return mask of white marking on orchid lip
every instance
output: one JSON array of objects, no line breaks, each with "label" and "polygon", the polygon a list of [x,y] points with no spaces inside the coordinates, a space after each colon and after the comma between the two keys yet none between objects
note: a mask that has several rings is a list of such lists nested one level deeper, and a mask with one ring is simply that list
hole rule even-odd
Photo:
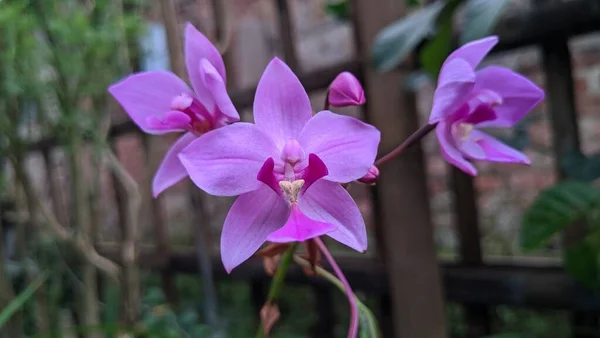
[{"label": "white marking on orchid lip", "polygon": [[298,180],[292,181],[280,181],[279,184],[280,187],[290,203],[295,203],[298,199],[298,195],[303,186],[304,186],[305,182],[302,178]]},{"label": "white marking on orchid lip", "polygon": [[484,90],[480,93],[479,98],[479,100],[484,103],[489,104],[490,108],[494,108],[502,104],[503,103],[503,99],[499,94],[494,91],[490,90]]},{"label": "white marking on orchid lip", "polygon": [[193,102],[193,97],[186,93],[182,93],[174,98],[173,99],[171,103],[171,109],[175,110],[184,111],[189,108],[190,108]]},{"label": "white marking on orchid lip", "polygon": [[471,134],[474,128],[474,125],[470,123],[460,122],[462,123],[455,124],[453,127],[453,133],[459,140],[464,141],[471,139]]}]

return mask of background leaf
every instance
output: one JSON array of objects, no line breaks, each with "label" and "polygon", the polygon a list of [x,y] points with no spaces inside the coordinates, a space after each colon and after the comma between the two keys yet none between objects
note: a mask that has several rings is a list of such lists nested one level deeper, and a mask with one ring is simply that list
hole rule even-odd
[{"label": "background leaf", "polygon": [[460,43],[462,44],[485,37],[491,33],[509,0],[469,0],[466,4],[464,12],[464,22],[461,30]]},{"label": "background leaf", "polygon": [[32,282],[5,307],[0,313],[0,329],[8,322],[15,312],[19,311],[25,304],[34,294],[37,289],[47,280],[48,274],[45,272]]},{"label": "background leaf", "polygon": [[566,270],[572,277],[585,286],[592,289],[598,289],[600,286],[600,255],[599,248],[589,240],[587,239],[572,245],[565,249],[563,253],[563,258]]},{"label": "background leaf", "polygon": [[436,34],[422,49],[419,54],[419,60],[422,68],[436,81],[437,78],[443,63],[452,50],[452,42],[453,22],[454,14],[460,2],[458,1],[450,1],[440,15],[439,21]]},{"label": "background leaf", "polygon": [[360,323],[359,328],[359,334],[360,338],[378,338],[379,334],[378,323],[375,316],[369,308],[357,299],[357,305],[359,313],[359,319]]},{"label": "background leaf", "polygon": [[586,217],[593,213],[600,203],[600,191],[594,187],[586,183],[577,181],[565,181],[543,191],[526,211],[524,215],[521,230],[521,245],[523,249],[530,250],[542,247],[558,232],[579,219]]},{"label": "background leaf", "polygon": [[419,10],[406,17],[391,24],[378,33],[372,48],[372,63],[375,68],[380,71],[388,71],[398,66],[417,45],[433,31],[436,20],[446,3],[442,1],[438,1]]}]

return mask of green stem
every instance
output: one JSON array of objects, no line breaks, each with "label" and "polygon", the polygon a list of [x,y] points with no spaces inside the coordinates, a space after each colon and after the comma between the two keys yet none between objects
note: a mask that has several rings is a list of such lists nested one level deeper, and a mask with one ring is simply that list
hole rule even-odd
[{"label": "green stem", "polygon": [[[266,303],[272,303],[276,302],[278,298],[284,283],[285,277],[293,259],[294,255],[293,255],[299,243],[295,242],[285,251],[282,257],[281,261],[271,282],[268,294]],[[258,338],[265,338],[264,328],[261,321],[256,336]]]},{"label": "green stem", "polygon": [[[369,320],[365,322],[367,326],[367,331],[371,333],[370,337],[379,337],[379,334],[377,322],[370,309],[354,294],[354,296],[359,312],[364,315],[369,317]],[[339,289],[342,293],[346,294],[346,289],[343,283],[335,276],[326,270],[318,266],[315,269],[316,274],[321,277],[325,279],[331,283]],[[293,258],[297,264],[306,268],[312,268],[311,263],[307,260],[295,254]],[[362,320],[360,325],[363,325]]]}]

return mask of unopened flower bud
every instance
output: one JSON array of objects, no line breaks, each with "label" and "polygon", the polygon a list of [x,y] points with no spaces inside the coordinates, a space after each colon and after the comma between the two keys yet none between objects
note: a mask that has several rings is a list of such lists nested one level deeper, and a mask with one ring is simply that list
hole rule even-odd
[{"label": "unopened flower bud", "polygon": [[380,173],[379,169],[374,165],[373,165],[363,177],[358,180],[359,182],[371,185],[375,185],[375,184],[378,180]]},{"label": "unopened flower bud", "polygon": [[357,106],[365,103],[365,97],[363,89],[357,78],[349,72],[342,72],[334,79],[329,88],[328,97],[328,101],[329,105],[336,107]]}]

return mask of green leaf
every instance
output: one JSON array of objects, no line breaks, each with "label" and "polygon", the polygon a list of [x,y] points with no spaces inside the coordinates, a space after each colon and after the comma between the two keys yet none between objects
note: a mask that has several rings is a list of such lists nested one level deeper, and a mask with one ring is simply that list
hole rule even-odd
[{"label": "green leaf", "polygon": [[597,208],[600,203],[600,191],[594,187],[583,182],[575,181],[565,181],[543,191],[526,211],[524,215],[521,230],[521,245],[523,249],[530,250],[543,247],[555,234],[574,222],[582,218],[588,217]]},{"label": "green leaf", "polygon": [[436,20],[441,11],[445,5],[445,1],[438,1],[413,13],[407,17],[397,21],[384,28],[376,37],[372,49],[372,63],[375,68],[380,71],[387,71],[391,70],[399,65],[419,43],[433,31]]},{"label": "green leaf", "polygon": [[440,15],[440,17],[437,29],[437,33],[433,39],[428,42],[419,54],[419,59],[422,67],[433,79],[437,79],[441,67],[447,56],[451,53],[452,45],[452,33],[454,13],[460,2],[456,1],[451,1],[444,9]]},{"label": "green leaf", "polygon": [[347,0],[344,0],[335,2],[331,3],[326,3],[325,8],[326,13],[330,15],[339,20],[340,20],[344,21],[349,19],[349,5]]},{"label": "green leaf", "polygon": [[600,253],[598,248],[589,240],[586,239],[570,246],[564,250],[563,255],[565,267],[568,273],[576,280],[585,286],[592,289],[598,289],[600,286]]},{"label": "green leaf", "polygon": [[48,274],[45,272],[32,282],[5,307],[0,313],[0,329],[7,323],[14,314],[22,308],[25,304],[33,295],[37,289],[48,279]]},{"label": "green leaf", "polygon": [[599,178],[600,178],[600,154],[598,154],[588,157],[584,155],[578,150],[573,150],[566,153],[560,163],[561,167],[569,178],[575,179],[587,182],[591,182]]},{"label": "green leaf", "polygon": [[509,0],[470,0],[466,3],[464,15],[464,22],[461,30],[460,43],[462,44],[485,37],[491,33]]},{"label": "green leaf", "polygon": [[379,338],[379,332],[377,320],[371,310],[365,305],[357,299],[357,305],[359,313],[359,323],[360,321],[359,330],[359,334],[360,338]]}]

